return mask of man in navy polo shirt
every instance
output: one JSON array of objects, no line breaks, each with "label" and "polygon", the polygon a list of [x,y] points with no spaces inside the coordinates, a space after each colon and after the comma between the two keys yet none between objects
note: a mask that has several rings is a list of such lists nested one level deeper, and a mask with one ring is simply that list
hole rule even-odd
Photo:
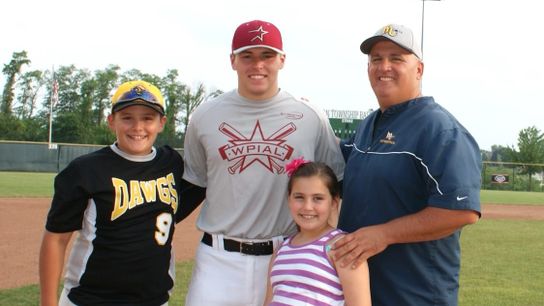
[{"label": "man in navy polo shirt", "polygon": [[480,187],[481,159],[479,147],[468,131],[447,111],[428,96],[421,96],[421,82],[424,68],[420,48],[410,29],[400,25],[387,25],[361,44],[361,51],[368,56],[368,76],[380,107],[361,123],[354,137],[340,143],[346,162],[343,199],[338,227],[351,233],[335,244],[332,254],[338,264],[356,266],[368,259],[373,305],[457,305],[460,263],[459,237],[462,226],[477,222],[480,216]]}]

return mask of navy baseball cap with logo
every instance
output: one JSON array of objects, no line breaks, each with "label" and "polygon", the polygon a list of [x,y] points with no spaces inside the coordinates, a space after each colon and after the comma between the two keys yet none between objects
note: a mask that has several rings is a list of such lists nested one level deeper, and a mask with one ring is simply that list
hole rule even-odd
[{"label": "navy baseball cap with logo", "polygon": [[279,30],[276,26],[269,22],[258,20],[253,20],[239,25],[234,34],[232,42],[232,54],[238,54],[246,49],[261,47],[270,49],[280,54],[284,54],[281,34]]},{"label": "navy baseball cap with logo", "polygon": [[373,46],[379,41],[387,40],[391,41],[396,44],[402,48],[407,50],[415,55],[420,59],[422,59],[422,53],[419,42],[418,42],[413,33],[412,30],[405,26],[401,25],[393,24],[389,24],[379,29],[374,35],[362,42],[360,49],[364,54],[369,54]]}]

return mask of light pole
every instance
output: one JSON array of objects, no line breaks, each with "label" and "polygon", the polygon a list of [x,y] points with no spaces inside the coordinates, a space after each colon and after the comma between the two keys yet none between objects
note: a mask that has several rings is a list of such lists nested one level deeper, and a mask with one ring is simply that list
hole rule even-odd
[{"label": "light pole", "polygon": [[428,1],[442,1],[440,0],[421,0],[422,2],[422,10],[421,27],[421,52],[423,57],[423,51],[424,47],[423,42],[424,44],[424,24],[425,6],[425,2]]}]

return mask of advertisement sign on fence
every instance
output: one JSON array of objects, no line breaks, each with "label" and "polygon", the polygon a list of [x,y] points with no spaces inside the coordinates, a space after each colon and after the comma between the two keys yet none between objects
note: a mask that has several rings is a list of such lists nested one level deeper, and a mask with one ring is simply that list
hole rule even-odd
[{"label": "advertisement sign on fence", "polygon": [[502,184],[509,183],[509,175],[503,174],[492,174],[491,177],[491,183]]}]

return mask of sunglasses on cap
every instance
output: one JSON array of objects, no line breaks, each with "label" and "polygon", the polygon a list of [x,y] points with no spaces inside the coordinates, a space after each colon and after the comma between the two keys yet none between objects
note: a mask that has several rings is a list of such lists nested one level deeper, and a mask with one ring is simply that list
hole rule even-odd
[{"label": "sunglasses on cap", "polygon": [[129,106],[132,105],[142,105],[150,107],[162,114],[164,114],[164,108],[161,99],[148,90],[142,85],[138,85],[122,94],[114,104],[113,109],[114,112]]}]

